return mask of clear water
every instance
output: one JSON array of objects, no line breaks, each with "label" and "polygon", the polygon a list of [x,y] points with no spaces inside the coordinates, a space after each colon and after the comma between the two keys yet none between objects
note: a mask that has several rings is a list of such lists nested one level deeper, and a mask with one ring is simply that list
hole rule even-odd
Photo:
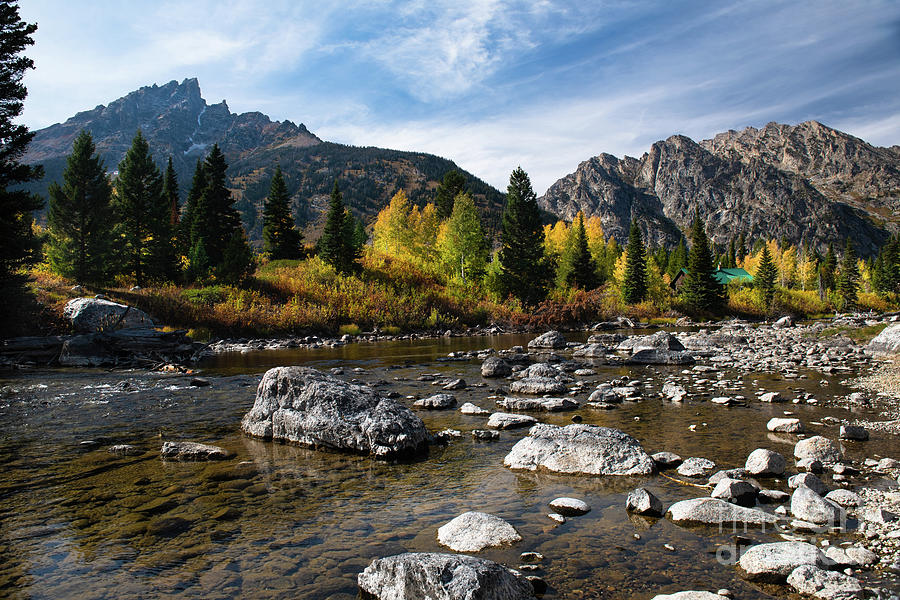
[{"label": "clear water", "polygon": [[[415,381],[424,372],[464,378],[471,387],[454,393],[459,401],[494,408],[489,397],[504,381],[481,379],[478,361],[443,362],[447,352],[525,344],[527,335],[350,345],[338,348],[221,354],[202,366],[211,387],[191,388],[188,376],[104,371],[44,371],[2,376],[0,386],[0,598],[356,598],[356,575],[375,558],[407,551],[444,551],[436,542],[436,528],[468,509],[489,512],[510,521],[524,538],[519,544],[478,554],[516,567],[521,551],[539,551],[546,557],[537,573],[551,585],[546,598],[649,598],[660,592],[728,587],[745,600],[785,591],[753,587],[736,576],[734,568],[716,561],[717,548],[733,543],[732,532],[679,527],[666,520],[630,519],[624,509],[626,493],[640,485],[651,489],[665,504],[709,493],[659,476],[640,478],[598,478],[510,472],[501,459],[526,431],[502,432],[499,442],[475,442],[467,431],[483,427],[486,419],[447,411],[418,411],[431,431],[450,427],[464,431],[463,437],[415,461],[394,463],[255,440],[240,434],[239,420],[253,404],[256,384],[267,367],[302,364],[322,369],[343,366],[345,375],[403,395],[426,396],[437,392],[430,383]],[[806,389],[822,400],[848,392],[839,379],[808,372],[806,379],[785,381],[777,376],[721,373],[724,386],[712,393],[692,394],[683,406],[663,402],[656,394],[667,376],[681,376],[689,390],[709,390],[720,374],[681,374],[681,368],[618,368],[597,366],[595,376],[580,378],[595,384],[625,375],[642,380],[645,398],[612,411],[578,410],[584,422],[621,428],[639,439],[647,450],[710,458],[723,468],[742,466],[748,453],[761,446],[790,455],[795,438],[766,433],[765,422],[789,409],[813,432],[836,437],[836,426],[812,424],[829,415],[848,416],[844,410],[821,407],[751,403],[746,407],[725,408],[707,402],[710,395],[741,394],[753,399],[756,389],[778,390],[791,397]],[[169,463],[157,458],[162,441],[176,439],[210,442],[236,452],[237,458],[220,463]],[[557,527],[547,516],[549,501],[558,496],[578,496],[593,506],[591,512]],[[895,440],[876,432],[869,442],[846,445],[850,457],[900,456]],[[105,449],[115,443],[131,443],[147,451],[141,456],[115,457]],[[546,423],[568,424],[573,413],[535,414]],[[758,541],[776,541],[776,533],[752,531],[745,536]],[[769,486],[785,490],[784,481],[763,481]],[[835,540],[853,539],[853,532],[836,536]]]}]

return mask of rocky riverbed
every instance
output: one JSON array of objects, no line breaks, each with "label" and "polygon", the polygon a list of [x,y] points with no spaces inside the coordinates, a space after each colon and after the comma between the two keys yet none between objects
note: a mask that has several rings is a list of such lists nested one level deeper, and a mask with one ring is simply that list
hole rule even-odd
[{"label": "rocky riverbed", "polygon": [[[887,598],[898,589],[897,503],[900,447],[893,431],[870,425],[883,421],[885,397],[877,382],[887,368],[849,338],[822,330],[865,326],[872,317],[777,328],[736,322],[706,330],[695,327],[666,332],[598,327],[596,331],[537,336],[455,337],[222,352],[207,360],[202,378],[135,371],[51,371],[23,373],[0,381],[0,457],[3,461],[0,590],[9,597],[252,597],[353,598],[362,584],[376,594],[402,581],[385,576],[385,566],[425,584],[433,575],[410,566],[455,564],[483,583],[487,573],[504,573],[508,593],[560,598],[646,598],[687,590],[722,591],[735,598],[786,597],[794,591],[823,594],[824,585]],[[297,364],[316,368],[324,391],[347,385],[363,388],[346,418],[388,399],[428,431],[428,451],[399,461],[376,458],[382,444],[349,446],[355,453],[327,450],[337,434],[354,438],[368,428],[332,429],[326,438],[307,437],[323,427],[301,426],[303,447],[243,435],[239,423],[260,400],[256,389],[266,369]],[[813,545],[813,565],[799,564],[774,583],[748,577],[734,562],[751,547],[786,542]],[[470,513],[463,535],[477,530],[483,549],[467,553],[482,562],[447,558],[456,541],[441,542],[441,528]],[[284,398],[264,418],[312,424],[294,413],[302,403]],[[629,466],[628,474],[584,475],[600,460]],[[169,446],[189,453],[160,460],[166,442],[202,442],[208,447]],[[538,429],[489,426],[515,417],[543,423]],[[572,444],[601,457],[589,461],[561,459]],[[800,424],[802,432],[772,429]]]}]

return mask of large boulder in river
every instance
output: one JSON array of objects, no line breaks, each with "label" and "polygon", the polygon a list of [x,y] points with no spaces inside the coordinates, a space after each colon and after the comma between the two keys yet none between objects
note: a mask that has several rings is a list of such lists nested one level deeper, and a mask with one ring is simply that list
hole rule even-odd
[{"label": "large boulder in river", "polygon": [[564,427],[546,424],[538,424],[531,428],[528,435],[515,444],[503,461],[508,468],[535,471],[539,469],[563,473],[578,473],[596,475],[646,475],[654,472],[654,462],[635,438],[617,429],[581,424],[573,424]]},{"label": "large boulder in river", "polygon": [[889,354],[900,353],[900,323],[887,327],[874,338],[869,343],[867,347],[871,352],[878,354]]},{"label": "large boulder in river", "polygon": [[426,598],[434,600],[522,600],[535,598],[533,586],[521,573],[489,560],[463,555],[435,553],[405,553],[374,560],[357,578],[358,585],[365,593],[381,600],[398,600]]},{"label": "large boulder in river", "polygon": [[742,555],[738,563],[739,573],[748,580],[775,583],[784,582],[793,570],[803,565],[809,565],[821,568],[829,568],[834,563],[829,559],[814,545],[804,542],[775,542],[755,545],[746,550]]},{"label": "large boulder in river", "polygon": [[729,527],[741,525],[765,527],[777,523],[778,517],[757,509],[739,506],[718,498],[702,497],[677,502],[670,506],[667,513],[670,519],[677,524],[692,525],[724,525]]},{"label": "large boulder in river", "polygon": [[154,324],[151,318],[145,312],[129,306],[98,298],[76,298],[67,302],[63,310],[63,314],[71,323],[76,332],[89,333],[119,329],[153,328]]},{"label": "large boulder in river", "polygon": [[674,351],[659,349],[649,349],[645,348],[635,352],[626,362],[629,364],[640,365],[687,365],[695,363],[695,358],[689,352],[681,351]]},{"label": "large boulder in river", "polygon": [[528,344],[528,348],[533,349],[545,350],[546,349],[561,349],[566,347],[567,343],[565,338],[557,331],[553,330],[545,333],[532,340]]},{"label": "large boulder in river", "polygon": [[812,437],[801,440],[795,445],[794,452],[794,457],[798,459],[812,459],[817,460],[826,465],[837,463],[842,459],[842,451],[839,445],[831,440],[823,436],[812,436]]},{"label": "large boulder in river", "polygon": [[838,505],[830,500],[821,497],[814,491],[802,484],[794,492],[791,497],[790,509],[793,517],[802,521],[819,525],[840,525],[846,517],[845,511]]},{"label": "large boulder in river", "polygon": [[633,354],[643,350],[655,350],[684,351],[685,347],[678,338],[670,333],[664,331],[660,331],[654,334],[645,336],[632,336],[623,341],[618,345],[617,350],[624,351],[629,351]]},{"label": "large boulder in river", "polygon": [[481,375],[486,378],[505,377],[511,375],[512,371],[511,367],[503,358],[492,356],[484,360],[481,367]]},{"label": "large boulder in river", "polygon": [[258,437],[296,443],[306,446],[331,448],[384,457],[413,454],[427,448],[427,431],[423,422],[409,409],[392,400],[380,396],[369,387],[351,384],[308,367],[277,367],[266,372],[258,387],[255,404],[242,420],[242,428],[245,433]]},{"label": "large boulder in river", "polygon": [[485,548],[515,543],[522,540],[520,535],[511,524],[496,516],[481,512],[472,511],[461,514],[437,529],[437,537],[438,543],[458,552],[478,552]]}]

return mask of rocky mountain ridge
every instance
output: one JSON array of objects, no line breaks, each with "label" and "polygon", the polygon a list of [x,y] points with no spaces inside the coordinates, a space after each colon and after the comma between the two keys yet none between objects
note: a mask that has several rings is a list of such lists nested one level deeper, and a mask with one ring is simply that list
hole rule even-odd
[{"label": "rocky mountain ridge", "polygon": [[[82,129],[90,131],[108,171],[114,172],[139,128],[147,139],[157,164],[163,168],[168,157],[172,157],[183,199],[186,195],[197,160],[204,158],[209,148],[218,142],[229,164],[230,186],[252,241],[261,239],[261,210],[275,166],[281,165],[299,222],[313,230],[321,219],[334,181],[338,179],[346,202],[363,220],[371,220],[397,190],[403,188],[414,202],[430,201],[444,172],[458,167],[449,160],[423,153],[346,146],[321,140],[303,125],[287,121],[273,121],[261,112],[232,113],[224,101],[210,105],[203,99],[197,78],[143,87],[115,101],[79,113],[62,123],[38,130],[24,158],[25,163],[45,165],[45,179],[30,186],[31,190],[44,196],[50,181],[60,181],[73,141]],[[465,171],[473,195],[494,223],[503,200],[500,192]]]},{"label": "rocky mountain ridge", "polygon": [[762,129],[747,128],[741,132],[730,131],[698,143],[680,134],[655,143],[640,159],[602,154],[580,164],[575,172],[555,182],[539,200],[541,207],[570,220],[580,211],[601,217],[605,231],[624,243],[632,217],[638,219],[650,243],[673,246],[687,229],[695,212],[704,220],[711,240],[723,246],[742,232],[752,238],[783,238],[794,244],[808,243],[822,250],[830,243],[841,244],[849,237],[862,254],[872,254],[900,224],[900,147],[878,148],[852,136],[812,121],[793,126],[771,123]]}]

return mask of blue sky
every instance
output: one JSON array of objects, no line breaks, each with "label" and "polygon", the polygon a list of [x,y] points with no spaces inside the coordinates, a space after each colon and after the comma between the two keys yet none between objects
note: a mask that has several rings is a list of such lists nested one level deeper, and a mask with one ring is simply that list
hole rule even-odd
[{"label": "blue sky", "polygon": [[900,2],[890,1],[604,1],[416,0],[405,2],[370,0],[351,2],[193,0],[189,2],[27,0],[19,6],[23,18],[40,26],[29,52],[37,67],[25,77],[29,93],[22,121],[33,128],[46,126],[150,84],[197,77],[208,103],[226,99],[233,112],[260,110],[275,119],[302,122],[323,140],[431,152],[448,158],[503,190],[516,165],[528,171],[538,194],[585,159],[603,152],[640,156],[653,142],[679,132],[699,140],[723,131],[775,121],[793,123],[815,119],[879,145],[900,144]]}]

